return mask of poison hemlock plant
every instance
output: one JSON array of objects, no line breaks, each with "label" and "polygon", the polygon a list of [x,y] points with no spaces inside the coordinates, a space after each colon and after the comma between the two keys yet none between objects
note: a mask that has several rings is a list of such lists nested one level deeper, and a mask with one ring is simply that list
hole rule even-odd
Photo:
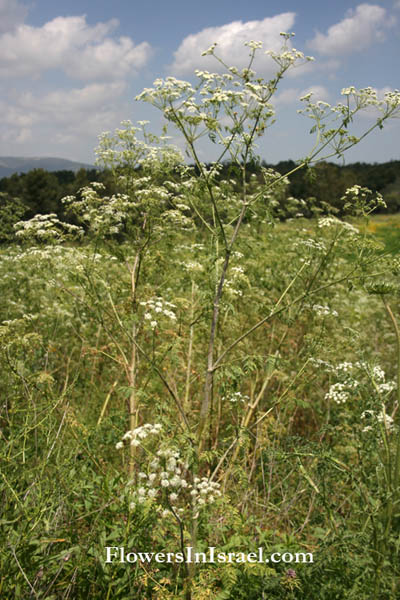
[{"label": "poison hemlock plant", "polygon": [[[303,201],[286,197],[288,178],[293,172],[341,155],[400,112],[400,94],[392,91],[379,101],[371,88],[342,90],[343,102],[333,106],[304,95],[302,113],[313,121],[314,146],[290,172],[283,175],[260,166],[261,180],[250,173],[257,160],[257,140],[275,123],[274,94],[287,71],[312,60],[291,47],[291,34],[284,34],[281,53],[266,52],[276,66],[275,76],[266,81],[253,70],[255,57],[263,51],[261,42],[246,43],[249,60],[245,69],[227,65],[219,58],[216,44],[205,52],[216,58],[219,72],[196,71],[196,83],[161,78],[137,97],[161,110],[167,126],[160,137],[148,131],[148,122],[125,123],[113,134],[102,134],[97,151],[99,162],[112,172],[116,193],[107,196],[104,185],[95,182],[63,200],[78,225],[66,225],[50,214],[16,224],[17,236],[25,246],[1,254],[0,266],[11,302],[2,312],[3,361],[6,375],[1,384],[13,400],[5,405],[1,418],[6,466],[3,484],[7,515],[17,505],[15,534],[9,539],[13,580],[0,583],[8,594],[53,598],[73,597],[214,598],[372,598],[396,598],[399,570],[392,565],[399,519],[400,434],[397,422],[399,369],[388,358],[400,355],[398,325],[387,296],[396,294],[397,265],[367,230],[370,214],[383,200],[357,185],[347,190],[342,202],[356,220],[348,222],[330,214],[311,220],[302,219]],[[251,552],[262,545],[271,552],[313,552],[320,562],[312,565],[258,564],[189,564],[104,565],[103,547],[128,547],[131,551],[202,552],[213,546],[224,552]],[[378,115],[374,125],[355,138],[350,127],[360,111],[374,107]],[[206,140],[221,151],[214,162],[206,165],[200,158],[199,144]],[[182,136],[192,166],[186,165],[182,152],[168,143],[169,129]],[[25,476],[13,479],[10,469],[15,460]],[[64,493],[48,492],[55,477]],[[223,171],[223,160],[231,164],[228,178]],[[371,315],[381,314],[376,330]]]}]

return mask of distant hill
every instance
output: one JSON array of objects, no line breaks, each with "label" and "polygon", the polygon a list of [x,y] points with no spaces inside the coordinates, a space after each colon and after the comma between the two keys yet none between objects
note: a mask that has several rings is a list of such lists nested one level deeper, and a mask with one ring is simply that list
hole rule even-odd
[{"label": "distant hill", "polygon": [[0,157],[0,178],[9,176],[15,173],[24,173],[34,169],[43,169],[49,171],[55,171],[66,170],[75,172],[82,168],[89,169],[95,168],[93,165],[54,157]]}]

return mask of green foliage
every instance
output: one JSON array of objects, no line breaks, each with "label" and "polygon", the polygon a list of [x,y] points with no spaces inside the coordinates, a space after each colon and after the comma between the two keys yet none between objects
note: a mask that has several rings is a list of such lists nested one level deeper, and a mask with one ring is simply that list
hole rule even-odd
[{"label": "green foliage", "polygon": [[[273,123],[272,99],[281,76],[305,56],[291,48],[286,33],[281,54],[269,53],[277,65],[277,77],[265,82],[250,69],[261,44],[249,41],[249,67],[242,71],[222,64],[225,74],[197,73],[197,86],[169,78],[142,93],[184,137],[195,167],[187,166],[178,150],[147,131],[147,124],[124,123],[120,130],[102,136],[98,154],[113,180],[110,185],[92,181],[63,200],[76,222],[70,225],[51,212],[17,224],[25,245],[3,247],[0,256],[0,292],[7,302],[0,305],[1,376],[1,454],[2,539],[0,545],[0,591],[3,598],[140,598],[152,600],[363,598],[395,600],[399,595],[400,437],[397,412],[400,401],[400,336],[398,324],[398,260],[368,231],[369,215],[382,199],[358,184],[344,190],[341,209],[348,202],[353,222],[335,216],[335,207],[322,217],[318,201],[301,202],[288,196],[289,177],[304,168],[318,182],[318,165],[328,156],[339,156],[357,141],[348,129],[355,114],[372,103],[380,113],[376,128],[398,111],[399,99],[395,93],[378,102],[371,90],[342,90],[347,104],[312,103],[309,94],[302,99],[319,141],[306,158],[283,174],[262,166],[257,179],[255,141]],[[224,562],[123,561],[120,548],[132,557],[144,552],[188,555],[188,547],[200,556],[212,547],[229,559]],[[229,155],[231,174],[218,161],[207,166],[199,158],[196,141],[202,136],[221,146],[220,160]],[[246,561],[242,557],[261,548],[270,562]],[[116,559],[106,563],[106,547],[116,550]],[[34,174],[31,188],[44,174]]]},{"label": "green foliage", "polygon": [[12,197],[8,194],[0,191],[0,243],[7,243],[13,241],[15,236],[14,225],[27,213],[27,208],[19,198]]}]

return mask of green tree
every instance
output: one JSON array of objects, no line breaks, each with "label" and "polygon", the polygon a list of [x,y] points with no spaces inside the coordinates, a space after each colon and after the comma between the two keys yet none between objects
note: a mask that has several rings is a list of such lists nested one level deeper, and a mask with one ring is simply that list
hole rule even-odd
[{"label": "green tree", "polygon": [[0,192],[0,243],[9,243],[15,239],[14,225],[24,217],[27,211],[27,207],[19,198],[10,196],[7,192]]},{"label": "green tree", "polygon": [[39,214],[56,213],[59,211],[60,205],[59,201],[64,194],[55,174],[47,172],[43,169],[34,169],[26,174],[22,179],[23,188],[21,198],[28,207],[31,215]]}]

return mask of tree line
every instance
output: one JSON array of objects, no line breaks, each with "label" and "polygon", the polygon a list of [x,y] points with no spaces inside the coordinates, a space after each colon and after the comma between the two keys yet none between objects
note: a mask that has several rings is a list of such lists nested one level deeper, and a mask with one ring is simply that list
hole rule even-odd
[{"label": "tree line", "polygon": [[[382,164],[355,163],[346,165],[323,162],[310,169],[296,171],[291,176],[284,192],[279,198],[279,217],[286,218],[292,215],[289,206],[293,206],[293,201],[301,201],[301,212],[307,217],[313,216],[316,209],[321,213],[333,209],[339,216],[343,208],[343,196],[346,189],[356,184],[382,194],[387,206],[379,210],[394,214],[400,210],[400,161],[393,160]],[[54,213],[61,219],[68,222],[73,222],[72,217],[66,213],[62,198],[66,196],[78,193],[80,189],[95,181],[104,183],[106,196],[117,192],[115,180],[110,172],[106,170],[82,168],[76,172],[70,171],[59,171],[49,172],[43,169],[35,169],[25,173],[14,174],[0,179],[0,244],[14,240],[13,225],[19,220],[31,218],[38,214]],[[296,164],[292,159],[272,165],[263,162],[255,162],[249,165],[249,175],[261,183],[263,178],[262,168],[271,168],[283,175],[295,168]],[[237,180],[237,186],[242,185],[231,163],[224,162],[220,174],[221,179]]]}]

